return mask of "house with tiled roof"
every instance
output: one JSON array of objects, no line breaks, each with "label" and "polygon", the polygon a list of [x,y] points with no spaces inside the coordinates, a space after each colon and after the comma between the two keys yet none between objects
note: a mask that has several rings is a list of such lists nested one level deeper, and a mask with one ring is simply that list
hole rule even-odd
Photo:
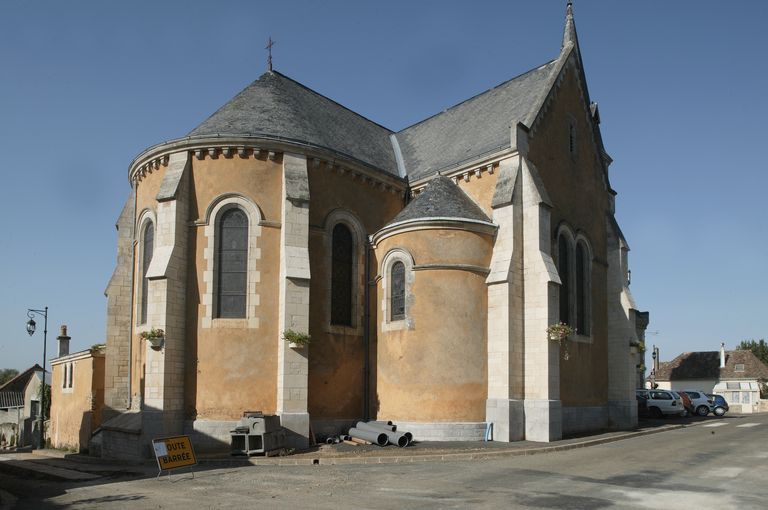
[{"label": "house with tiled roof", "polygon": [[11,443],[11,437],[14,437],[14,444],[20,446],[33,445],[39,436],[36,431],[39,424],[37,420],[40,414],[40,387],[43,377],[43,368],[36,364],[3,384],[0,388],[0,436],[4,437],[7,445]]},{"label": "house with tiled roof", "polygon": [[749,350],[740,350],[726,351],[723,343],[719,351],[685,352],[668,362],[661,362],[655,377],[656,382],[660,388],[675,390],[695,390],[722,395],[729,403],[731,411],[751,413],[759,407],[761,383],[768,382],[768,367]]},{"label": "house with tiled roof", "polygon": [[[130,192],[118,222],[117,265],[107,289],[108,306],[103,453],[107,456],[149,456],[152,437],[189,433],[199,450],[229,449],[230,432],[245,410],[279,415],[291,447],[306,448],[309,438],[343,432],[360,419],[391,419],[420,440],[482,440],[492,427],[495,441],[549,441],[586,430],[634,427],[637,419],[634,392],[637,362],[630,353],[645,325],[628,288],[628,245],[614,217],[616,194],[608,178],[611,159],[602,143],[599,108],[590,98],[570,1],[554,58],[409,127],[388,129],[271,68],[189,133],[143,150],[128,166]],[[565,321],[576,331],[561,343],[549,338],[547,327]],[[283,340],[288,331],[310,335],[308,347]]]}]

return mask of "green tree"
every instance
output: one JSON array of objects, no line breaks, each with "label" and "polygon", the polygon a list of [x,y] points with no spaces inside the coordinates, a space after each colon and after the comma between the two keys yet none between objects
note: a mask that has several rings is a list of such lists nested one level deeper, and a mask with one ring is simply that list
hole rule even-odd
[{"label": "green tree", "polygon": [[[738,349],[751,351],[754,355],[768,366],[768,344],[763,338],[758,341],[753,340],[743,341],[739,344]],[[760,388],[761,398],[768,398],[768,384],[764,381],[760,381]]]},{"label": "green tree", "polygon": [[38,394],[38,399],[41,400],[43,399],[43,391],[45,391],[45,408],[42,415],[46,418],[50,418],[51,396],[51,388],[49,384],[45,383],[39,387]]},{"label": "green tree", "polygon": [[0,385],[4,384],[18,375],[19,371],[17,369],[9,368],[4,369],[0,369]]},{"label": "green tree", "polygon": [[763,338],[758,341],[752,340],[747,341],[743,341],[739,344],[738,349],[741,350],[747,350],[752,351],[754,355],[764,363],[768,366],[768,344]]}]

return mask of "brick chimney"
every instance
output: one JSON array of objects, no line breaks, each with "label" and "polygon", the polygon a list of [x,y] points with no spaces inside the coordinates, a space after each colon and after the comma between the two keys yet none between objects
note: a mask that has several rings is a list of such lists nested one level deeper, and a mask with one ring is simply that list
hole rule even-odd
[{"label": "brick chimney", "polygon": [[67,335],[67,325],[61,325],[60,334],[57,338],[58,344],[58,357],[65,356],[69,354],[69,346],[71,337]]},{"label": "brick chimney", "polygon": [[725,344],[721,342],[720,355],[720,367],[721,369],[725,368],[726,364]]}]

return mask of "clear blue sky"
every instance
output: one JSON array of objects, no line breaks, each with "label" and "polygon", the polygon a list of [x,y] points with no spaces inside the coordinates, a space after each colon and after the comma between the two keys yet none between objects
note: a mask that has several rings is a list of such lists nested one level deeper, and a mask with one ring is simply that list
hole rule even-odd
[{"label": "clear blue sky", "polygon": [[[116,261],[115,223],[129,190],[126,170],[132,158],[150,145],[184,135],[266,70],[264,45],[270,34],[275,40],[274,68],[392,130],[405,127],[557,56],[560,45],[566,1],[284,1],[67,1],[3,0],[0,4],[0,159],[2,170],[0,277],[0,368],[26,368],[42,359],[42,324],[32,339],[25,333],[26,309],[49,306],[49,359],[60,324],[68,324],[74,351],[105,341],[106,302],[103,293]],[[723,340],[730,349],[743,339],[768,338],[768,239],[766,226],[768,83],[766,64],[768,2],[575,0],[575,16],[591,97],[599,102],[605,146],[615,161],[611,168],[612,186],[618,191],[617,216],[631,247],[632,290],[640,309],[651,312],[649,343],[659,344],[663,361],[687,350],[715,350]]]}]

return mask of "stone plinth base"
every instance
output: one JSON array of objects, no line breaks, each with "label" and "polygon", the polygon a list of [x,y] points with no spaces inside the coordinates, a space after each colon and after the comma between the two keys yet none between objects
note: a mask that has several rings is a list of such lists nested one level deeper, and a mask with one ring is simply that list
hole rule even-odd
[{"label": "stone plinth base", "polygon": [[486,402],[486,421],[493,424],[493,440],[507,442],[524,440],[525,436],[525,417],[523,401],[510,399],[488,399]]},{"label": "stone plinth base", "polygon": [[562,438],[562,408],[560,400],[540,400],[524,399],[525,421],[525,439],[530,441],[547,442],[558,440]]},{"label": "stone plinth base", "polygon": [[606,406],[587,406],[583,407],[562,407],[562,433],[565,435],[571,435],[586,432],[603,430],[609,427],[608,416],[608,411]]},{"label": "stone plinth base", "polygon": [[609,401],[608,406],[608,424],[610,428],[620,430],[636,428],[638,423],[637,412],[637,403],[635,399],[623,401]]},{"label": "stone plinth base", "polygon": [[486,422],[410,422],[393,420],[397,428],[397,432],[411,432],[415,441],[480,441],[484,440],[487,425]]},{"label": "stone plinth base", "polygon": [[286,442],[288,447],[298,449],[305,449],[309,447],[309,437],[310,415],[307,413],[284,413],[280,415],[281,421],[281,425],[286,431]]}]

